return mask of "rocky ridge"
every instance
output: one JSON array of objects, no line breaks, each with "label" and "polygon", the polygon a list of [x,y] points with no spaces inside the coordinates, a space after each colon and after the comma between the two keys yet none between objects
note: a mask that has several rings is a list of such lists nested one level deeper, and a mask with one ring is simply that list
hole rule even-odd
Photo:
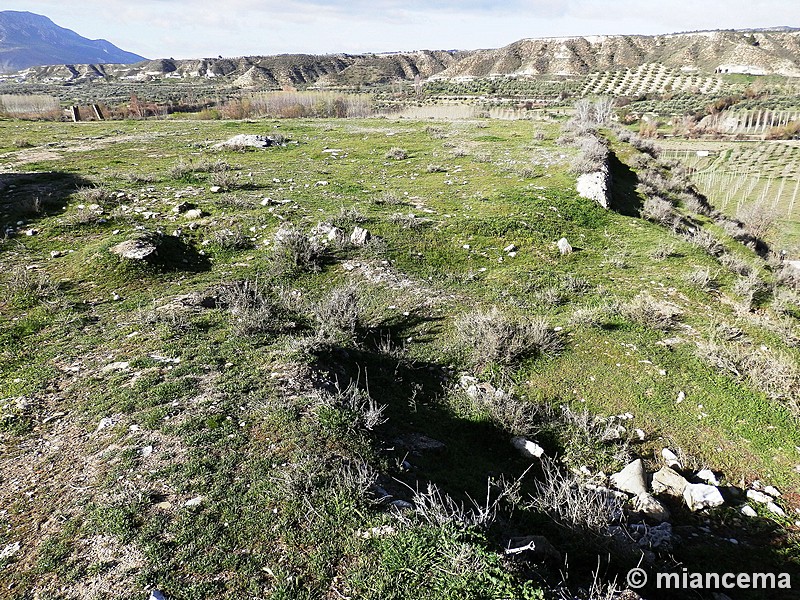
[{"label": "rocky ridge", "polygon": [[345,86],[431,79],[468,79],[490,77],[578,76],[597,71],[635,69],[642,65],[656,63],[687,72],[770,74],[800,78],[800,31],[787,28],[771,30],[735,31],[712,31],[651,36],[627,35],[524,39],[500,48],[463,51],[421,51],[374,54],[342,54],[320,55],[296,54],[182,60],[166,59],[143,61],[132,65],[78,64],[29,68],[13,75],[13,79],[22,82],[72,82],[98,80],[143,81],[158,79],[226,79],[238,87]]}]

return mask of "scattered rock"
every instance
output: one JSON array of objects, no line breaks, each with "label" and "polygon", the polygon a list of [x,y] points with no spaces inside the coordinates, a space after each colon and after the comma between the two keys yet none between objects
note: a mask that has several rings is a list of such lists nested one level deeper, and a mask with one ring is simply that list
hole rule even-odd
[{"label": "scattered rock", "polygon": [[366,244],[372,238],[371,233],[367,230],[363,228],[356,226],[350,236],[351,243],[357,246],[362,246]]},{"label": "scattered rock", "polygon": [[534,535],[528,536],[511,538],[505,545],[504,552],[507,555],[517,555],[523,553],[528,553],[536,560],[552,559],[557,561],[561,561],[561,555],[549,541],[543,536]]},{"label": "scattered rock", "polygon": [[166,600],[166,598],[162,592],[158,590],[152,590],[148,599],[149,600]]},{"label": "scattered rock", "polygon": [[696,484],[688,483],[684,490],[683,497],[688,508],[693,511],[720,506],[724,504],[724,500],[720,492],[717,487],[705,484]]},{"label": "scattered rock", "polygon": [[748,505],[746,505],[741,508],[740,512],[745,516],[750,517],[750,518],[757,517],[757,513],[755,509]]},{"label": "scattered rock", "polygon": [[5,545],[0,552],[0,560],[4,560],[13,556],[20,550],[21,546],[19,540],[10,544]]},{"label": "scattered rock", "polygon": [[201,496],[197,496],[186,501],[184,504],[185,507],[195,507],[201,505],[205,497]]},{"label": "scattered rock", "polygon": [[641,459],[636,459],[619,472],[611,475],[610,481],[613,486],[618,489],[627,492],[636,496],[647,493],[646,480],[643,464]]},{"label": "scattered rock", "polygon": [[639,547],[663,551],[667,551],[671,549],[673,541],[673,532],[672,525],[666,521],[656,526],[652,527],[644,524],[630,524],[629,530],[637,541]]},{"label": "scattered rock", "polygon": [[671,468],[665,466],[654,474],[651,485],[653,493],[658,495],[663,494],[675,497],[682,497],[685,489],[689,482],[681,475]]},{"label": "scattered rock", "polygon": [[557,245],[561,255],[566,255],[572,253],[573,249],[567,240],[567,239],[562,237],[562,238],[558,240]]},{"label": "scattered rock", "polygon": [[524,458],[540,458],[544,453],[544,449],[535,442],[529,440],[519,436],[512,438],[511,443],[520,453]]},{"label": "scattered rock", "polygon": [[239,149],[248,147],[257,148],[266,148],[278,145],[278,141],[270,136],[247,134],[239,134],[223,142],[214,145],[213,148],[224,148]]},{"label": "scattered rock", "polygon": [[125,371],[129,369],[129,362],[125,361],[117,361],[104,366],[101,370],[101,372],[105,373],[113,371]]},{"label": "scattered rock", "polygon": [[104,417],[99,422],[95,433],[99,432],[109,427],[113,426],[116,422],[116,420],[110,417]]},{"label": "scattered rock", "polygon": [[633,502],[633,509],[646,517],[655,521],[661,522],[666,521],[670,518],[670,514],[667,508],[660,502],[648,493],[644,493],[637,496]]},{"label": "scattered rock", "polygon": [[109,251],[126,259],[135,260],[146,260],[156,255],[158,249],[156,244],[151,240],[144,238],[138,238],[124,241],[110,248]]},{"label": "scattered rock", "polygon": [[746,491],[746,496],[747,498],[761,504],[766,504],[772,501],[772,497],[762,492],[755,490],[751,489]]},{"label": "scattered rock", "polygon": [[516,252],[518,249],[516,245],[512,244],[509,245],[502,250],[507,253]]},{"label": "scattered rock", "polygon": [[195,204],[185,201],[179,203],[173,207],[172,211],[181,214],[196,208]]},{"label": "scattered rock", "polygon": [[[220,193],[224,190],[221,186],[217,185],[214,185],[210,186],[209,191],[212,193]],[[187,211],[187,213],[190,212],[194,212],[192,211]]]},{"label": "scattered rock", "polygon": [[[666,521],[656,526],[652,526],[642,523],[636,523],[625,525],[613,525],[608,528],[608,533],[617,546],[628,551],[633,548],[639,548],[642,552],[642,558],[645,563],[653,563],[657,558],[653,551],[670,552],[673,546],[673,530],[671,524]],[[631,598],[639,598],[638,595]]]},{"label": "scattered rock", "polygon": [[674,469],[681,470],[682,466],[676,454],[668,448],[663,448],[661,452],[662,457],[667,465],[669,467]]},{"label": "scattered rock", "polygon": [[365,539],[378,538],[396,534],[397,529],[390,525],[380,525],[382,526],[377,526],[364,531],[357,532],[358,537]]},{"label": "scattered rock", "polygon": [[784,510],[774,502],[771,501],[766,504],[768,510],[774,514],[781,517],[786,517],[786,514]]},{"label": "scattered rock", "polygon": [[764,493],[765,493],[773,497],[773,498],[777,498],[781,497],[781,494],[779,490],[773,486],[769,485],[769,486],[764,487]]},{"label": "scattered rock", "polygon": [[217,307],[219,302],[219,296],[212,293],[192,292],[191,293],[180,295],[165,301],[166,302],[155,307],[155,312],[175,312],[183,309],[202,308],[208,309]]},{"label": "scattered rock", "polygon": [[704,469],[696,472],[696,477],[705,482],[709,484],[714,486],[718,486],[719,482],[714,473],[709,469]]}]

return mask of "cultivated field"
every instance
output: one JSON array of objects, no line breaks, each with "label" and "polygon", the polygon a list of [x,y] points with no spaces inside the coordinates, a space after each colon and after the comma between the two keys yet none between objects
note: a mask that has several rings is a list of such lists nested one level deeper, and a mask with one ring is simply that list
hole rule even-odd
[{"label": "cultivated field", "polygon": [[770,236],[776,247],[786,249],[794,256],[800,252],[800,144],[796,141],[756,141],[748,142],[692,140],[688,141],[660,141],[659,145],[664,148],[664,156],[679,160],[692,169],[692,177],[702,192],[707,195],[712,204],[727,214],[735,216],[752,207],[775,215],[777,222]]}]

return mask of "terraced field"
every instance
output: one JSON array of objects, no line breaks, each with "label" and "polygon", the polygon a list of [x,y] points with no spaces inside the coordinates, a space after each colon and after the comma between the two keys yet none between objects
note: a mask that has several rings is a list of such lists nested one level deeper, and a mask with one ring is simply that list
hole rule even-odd
[{"label": "terraced field", "polygon": [[773,237],[776,244],[796,254],[800,251],[800,141],[730,142],[704,141],[663,141],[659,143],[664,149],[664,156],[679,160],[691,168],[698,187],[719,209],[733,216],[749,206],[756,205],[775,212],[780,220],[780,225]]},{"label": "terraced field", "polygon": [[717,94],[726,86],[722,77],[695,72],[686,72],[679,69],[670,68],[658,63],[648,63],[632,69],[596,72],[587,76],[585,86],[582,91],[583,95],[639,96],[644,94],[674,92],[690,92],[704,94]]}]

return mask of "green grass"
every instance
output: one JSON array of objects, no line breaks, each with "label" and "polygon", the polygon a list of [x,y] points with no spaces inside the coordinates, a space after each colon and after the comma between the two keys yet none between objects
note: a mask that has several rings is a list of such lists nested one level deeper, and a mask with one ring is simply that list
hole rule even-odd
[{"label": "green grass", "polygon": [[[17,290],[2,304],[0,398],[32,400],[2,423],[3,470],[22,479],[21,463],[46,471],[48,480],[30,483],[31,501],[17,499],[6,517],[24,547],[0,578],[17,589],[58,597],[60,588],[107,584],[121,598],[160,588],[169,598],[428,597],[543,597],[546,586],[530,563],[508,563],[500,549],[509,536],[543,532],[569,556],[576,580],[586,582],[607,550],[553,524],[525,502],[499,508],[502,517],[486,528],[408,513],[402,520],[364,493],[376,472],[379,484],[402,499],[431,482],[459,502],[484,501],[488,481],[522,476],[530,464],[509,445],[510,431],[458,392],[458,375],[467,372],[517,395],[535,415],[535,435],[550,456],[563,456],[565,467],[609,472],[621,466],[618,446],[593,439],[559,416],[563,405],[608,416],[630,412],[649,439],[634,450],[649,459],[666,446],[683,450],[696,465],[719,469],[730,484],[759,478],[782,489],[790,507],[798,490],[796,417],[788,400],[774,399],[700,361],[693,346],[723,320],[742,329],[746,339],[798,358],[797,349],[735,308],[734,277],[717,260],[661,226],[605,210],[577,196],[566,165],[576,149],[558,146],[556,126],[487,120],[431,124],[407,119],[230,122],[149,121],[77,124],[0,122],[0,140],[21,137],[56,154],[38,157],[10,147],[0,154],[0,180],[16,184],[0,205],[3,221],[39,233],[7,237],[0,244],[3,283]],[[522,356],[510,365],[480,364],[477,373],[454,328],[461,315],[495,306],[508,313],[542,317],[560,329],[565,348],[558,355]],[[317,269],[301,264],[287,269],[272,252],[275,233],[287,222],[307,234],[320,222],[366,227],[376,238],[364,247],[331,243]],[[219,285],[255,281],[276,307],[263,327],[240,327],[242,315],[223,303],[164,307],[186,293],[222,299]],[[354,335],[319,337],[313,307],[332,290],[356,282],[359,316]],[[680,307],[681,317],[672,331],[658,332],[626,318],[616,307],[644,292]],[[387,422],[366,430],[359,408],[325,397],[337,381],[342,390],[354,381],[381,407]],[[287,136],[289,145],[250,153],[211,149],[210,145],[236,134],[277,132]],[[151,263],[135,264],[110,254],[109,248],[144,231],[160,239],[161,254]],[[734,555],[741,560],[797,561],[796,548],[788,532],[769,520],[774,548],[749,556],[749,546]],[[396,440],[417,432],[444,442],[441,453],[416,455]],[[215,161],[225,161],[237,178],[230,192],[210,192]],[[91,219],[80,189],[93,185],[113,192]],[[718,290],[700,290],[685,278],[701,267],[717,272]],[[42,278],[38,289],[7,278],[14,268],[32,267]],[[573,322],[573,312],[594,307],[603,312],[597,327]],[[171,209],[186,200],[204,212],[194,220]],[[767,281],[774,275],[745,249],[738,250]],[[393,534],[371,538],[363,533],[384,524],[396,528]],[[566,236],[576,251],[562,258],[555,241]],[[534,493],[535,467],[522,482],[523,495]],[[37,212],[22,206],[32,193],[44,199]],[[384,158],[394,146],[409,152],[404,161]],[[608,570],[625,572],[626,559],[614,557]],[[671,256],[656,261],[652,253],[669,244]],[[225,244],[226,230],[248,243]],[[174,166],[192,163],[191,177]],[[32,523],[50,519],[41,533]]]}]

